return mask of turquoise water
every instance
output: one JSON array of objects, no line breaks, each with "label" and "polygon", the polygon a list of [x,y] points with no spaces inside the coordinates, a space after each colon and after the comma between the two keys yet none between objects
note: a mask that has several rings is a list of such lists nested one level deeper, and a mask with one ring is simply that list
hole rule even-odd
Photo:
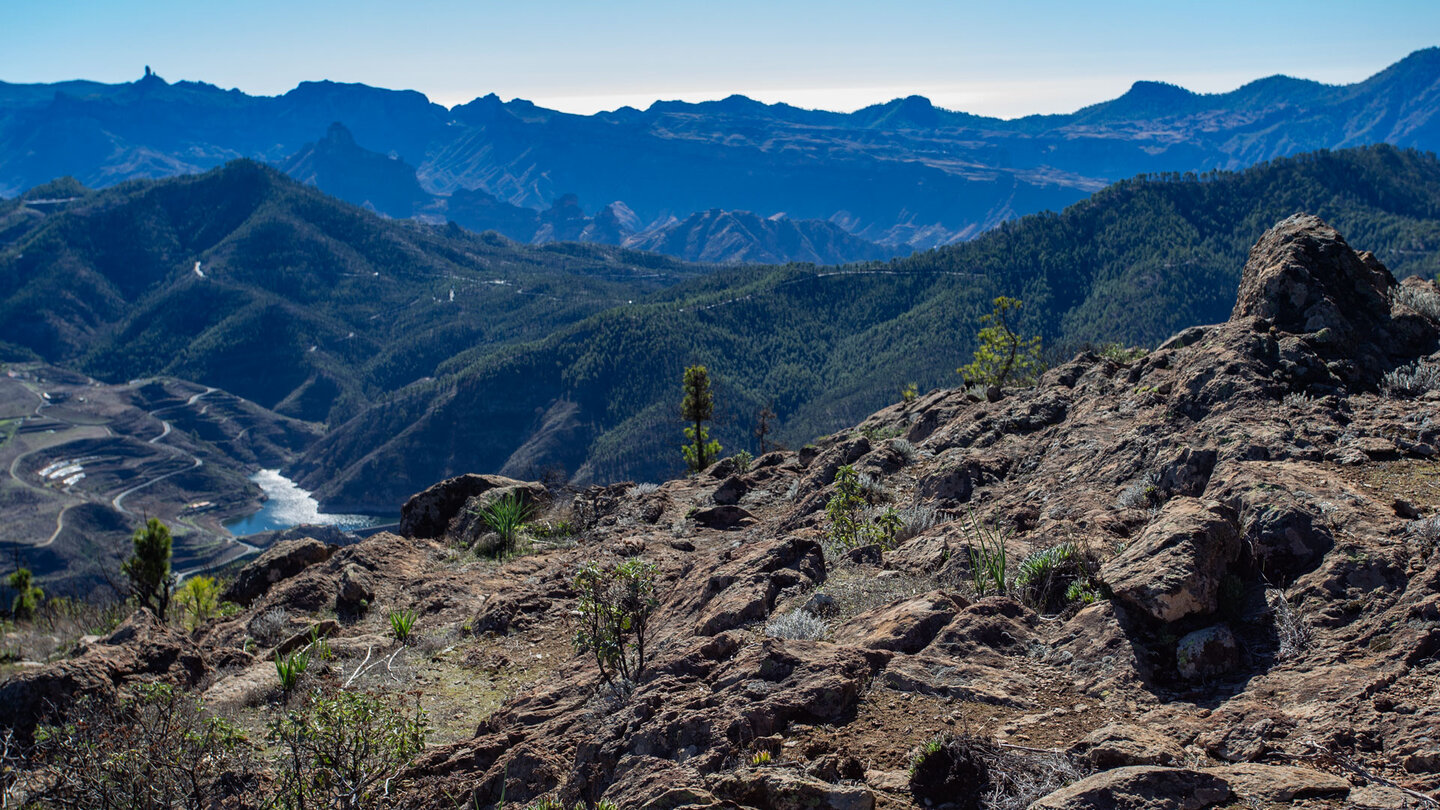
[{"label": "turquoise water", "polygon": [[287,529],[301,524],[322,525],[333,525],[348,531],[379,525],[389,520],[367,515],[320,513],[318,502],[306,491],[276,470],[261,470],[250,478],[265,492],[267,499],[260,510],[248,516],[225,522],[224,526],[233,535],[239,537],[267,531]]}]

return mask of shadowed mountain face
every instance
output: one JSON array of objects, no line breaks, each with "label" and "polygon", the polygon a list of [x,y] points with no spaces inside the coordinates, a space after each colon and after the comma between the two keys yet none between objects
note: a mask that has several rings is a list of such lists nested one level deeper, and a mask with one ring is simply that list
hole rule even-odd
[{"label": "shadowed mountain face", "polygon": [[[1279,76],[1258,80],[1227,94],[1202,95],[1154,82],[1138,82],[1125,96],[1066,115],[1000,120],[941,110],[918,95],[844,114],[768,105],[738,96],[707,103],[658,102],[643,111],[627,108],[586,117],[560,113],[520,100],[503,102],[493,95],[447,110],[414,93],[327,82],[306,83],[279,97],[255,97],[197,82],[168,83],[154,75],[124,86],[72,81],[50,85],[0,85],[0,193],[11,194],[65,174],[92,186],[199,171],[242,156],[276,163],[326,191],[394,216],[434,216],[524,239],[531,213],[546,211],[567,193],[595,220],[616,200],[635,221],[625,229],[599,224],[590,234],[598,241],[621,241],[632,233],[713,209],[829,221],[895,255],[968,238],[1016,216],[1073,203],[1110,182],[1144,172],[1237,169],[1279,156],[1380,142],[1432,150],[1440,146],[1440,49],[1426,49],[1357,84],[1337,87]],[[733,261],[769,249],[747,240],[743,251],[721,249],[724,239],[697,252]],[[336,121],[353,134],[352,144],[336,134],[315,142]],[[556,227],[533,238],[564,238]]]},{"label": "shadowed mountain face", "polygon": [[[247,160],[201,175],[90,192],[67,180],[0,204],[0,355],[69,365],[111,382],[164,373],[224,389],[285,415],[325,423],[325,433],[286,469],[331,511],[389,514],[410,492],[451,474],[479,470],[526,476],[561,470],[580,481],[657,480],[679,470],[681,428],[676,391],[686,365],[709,365],[716,387],[716,437],[731,451],[750,446],[754,414],[766,404],[778,415],[772,437],[795,447],[892,401],[903,384],[954,385],[956,368],[970,359],[980,318],[999,294],[1024,299],[1019,328],[1067,351],[1089,340],[1153,345],[1183,327],[1225,319],[1247,248],[1267,226],[1297,211],[1312,211],[1369,246],[1397,276],[1440,271],[1440,161],[1420,152],[1374,147],[1282,159],[1241,172],[1124,181],[1059,214],[1031,215],[967,242],[888,262],[838,268],[692,265],[635,250],[571,242],[531,246],[455,227],[381,219]],[[780,241],[793,226],[817,252],[825,242],[793,223],[712,212],[688,227],[721,233],[743,227]],[[555,238],[582,238],[590,228],[624,226],[625,211],[587,219],[564,199],[540,220]]]}]

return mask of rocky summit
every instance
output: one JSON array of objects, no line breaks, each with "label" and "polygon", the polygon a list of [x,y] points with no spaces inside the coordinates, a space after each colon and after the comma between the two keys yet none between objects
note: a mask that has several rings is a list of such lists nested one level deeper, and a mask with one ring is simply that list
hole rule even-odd
[{"label": "rocky summit", "polygon": [[[246,607],[189,635],[139,612],[108,638],[87,640],[69,660],[23,671],[0,686],[0,721],[26,734],[88,693],[107,701],[139,682],[160,678],[198,690],[208,707],[257,729],[277,702],[273,657],[327,634],[331,660],[306,678],[417,692],[431,724],[430,743],[386,788],[390,807],[420,808],[521,806],[543,800],[632,808],[875,808],[936,807],[1141,808],[1435,806],[1440,792],[1440,541],[1437,393],[1419,382],[1439,366],[1440,288],[1416,277],[1402,281],[1319,219],[1298,214],[1277,224],[1252,248],[1229,321],[1187,329],[1149,352],[1082,353],[1025,389],[938,390],[892,406],[802,449],[720,461],[700,474],[654,486],[622,484],[574,492],[486,475],[451,479],[410,500],[401,534],[383,533],[335,550],[315,540],[288,540],[252,563],[236,581]],[[575,653],[579,571],[629,560],[655,564],[657,608],[649,620],[646,666],[629,682],[604,683],[594,655]],[[463,549],[486,540],[473,515],[498,503],[524,503],[563,516],[575,533],[563,541],[537,535],[527,553],[497,563]],[[836,494],[849,480],[863,505],[855,513],[868,532],[844,536]],[[386,626],[388,609],[415,610],[417,635],[402,646]]]}]

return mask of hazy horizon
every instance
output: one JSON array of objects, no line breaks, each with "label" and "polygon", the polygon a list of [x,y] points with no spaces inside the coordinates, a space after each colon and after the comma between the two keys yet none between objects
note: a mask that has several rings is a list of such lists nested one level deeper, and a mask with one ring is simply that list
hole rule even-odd
[{"label": "hazy horizon", "polygon": [[[770,4],[739,0],[720,12],[698,4],[619,1],[601,8],[568,0],[527,4],[417,2],[400,8],[375,1],[322,0],[302,5],[263,0],[230,9],[161,0],[136,3],[98,2],[13,5],[0,12],[0,80],[19,84],[84,79],[113,83],[135,80],[147,64],[169,81],[194,80],[258,95],[279,95],[306,81],[324,79],[420,92],[447,108],[490,94],[525,99],[548,108],[583,114],[668,100],[703,101],[741,94],[761,101],[845,112],[911,95],[923,95],[945,109],[1004,118],[1070,112],[1123,94],[1136,80],[1163,81],[1200,93],[1224,92],[1276,73],[1338,85],[1361,81],[1416,50],[1437,44],[1440,4],[1309,2],[1253,4],[1232,0],[1160,7],[1118,0],[1079,7],[1056,0],[997,7],[925,0],[880,9],[854,2]],[[1305,37],[1290,35],[1297,18],[1337,22],[1307,27]]]}]

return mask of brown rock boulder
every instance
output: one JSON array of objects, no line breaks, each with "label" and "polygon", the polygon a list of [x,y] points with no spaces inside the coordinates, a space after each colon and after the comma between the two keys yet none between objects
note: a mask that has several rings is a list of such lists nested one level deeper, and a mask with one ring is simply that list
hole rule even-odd
[{"label": "brown rock boulder", "polygon": [[757,768],[738,771],[715,779],[710,786],[714,794],[745,806],[767,808],[771,810],[873,810],[876,801],[870,788],[860,785],[840,785],[823,782],[789,770],[777,768]]},{"label": "brown rock boulder", "polygon": [[1211,771],[1224,779],[1239,798],[1252,802],[1276,803],[1310,799],[1343,799],[1348,796],[1351,786],[1347,780],[1336,775],[1306,768],[1255,763],[1242,763]]},{"label": "brown rock boulder", "polygon": [[275,583],[295,575],[311,565],[328,560],[338,548],[312,538],[305,538],[280,542],[268,549],[241,570],[222,598],[247,607],[258,598],[266,593]]},{"label": "brown rock boulder", "polygon": [[697,523],[708,528],[720,530],[729,530],[743,528],[754,524],[756,520],[750,512],[738,506],[730,505],[720,505],[696,511],[692,516]]},{"label": "brown rock boulder", "polygon": [[823,552],[817,542],[792,536],[788,539],[754,545],[744,556],[722,565],[711,573],[704,588],[688,595],[689,608],[700,615],[695,631],[698,635],[712,635],[763,619],[770,614],[780,593],[789,588],[812,587],[824,581],[826,575]]},{"label": "brown rock boulder", "polygon": [[835,634],[836,641],[872,649],[914,654],[927,646],[954,617],[961,606],[954,598],[940,591],[932,591],[921,596],[900,600],[886,606],[862,614],[847,622]]},{"label": "brown rock boulder", "polygon": [[522,486],[526,483],[499,475],[466,474],[442,481],[410,497],[402,508],[399,533],[408,537],[434,538],[443,536],[452,521],[470,499],[497,488]]},{"label": "brown rock boulder", "polygon": [[1108,724],[1094,731],[1072,747],[1071,751],[1084,759],[1097,769],[1103,770],[1136,765],[1167,766],[1179,765],[1183,758],[1183,751],[1178,743],[1152,729],[1128,723],[1117,722]]},{"label": "brown rock boulder", "polygon": [[1031,810],[1201,810],[1227,801],[1234,795],[1229,785],[1219,774],[1211,772],[1151,766],[1131,766],[1100,772],[1042,798],[1031,805]]},{"label": "brown rock boulder", "polygon": [[1216,625],[1191,632],[1178,640],[1176,652],[1177,669],[1181,677],[1193,681],[1204,681],[1223,676],[1236,669],[1240,662],[1239,646],[1233,633],[1223,625]]},{"label": "brown rock boulder", "polygon": [[720,505],[737,505],[748,490],[748,485],[739,475],[730,475],[712,494],[713,502]]},{"label": "brown rock boulder", "polygon": [[1239,557],[1240,545],[1235,511],[1219,503],[1178,496],[1166,503],[1159,516],[1119,555],[1102,568],[1101,577],[1111,588],[1118,602],[1162,622],[1172,622],[1187,616],[1213,613],[1216,609],[1220,583],[1229,565]]},{"label": "brown rock boulder", "polygon": [[1338,232],[1314,215],[1296,214],[1276,224],[1252,247],[1242,278],[1231,321],[1252,317],[1266,318],[1283,331],[1294,333],[1313,333],[1329,327],[1342,342],[1369,335],[1389,319],[1388,291],[1396,282],[1387,270],[1371,257],[1365,262]]}]

